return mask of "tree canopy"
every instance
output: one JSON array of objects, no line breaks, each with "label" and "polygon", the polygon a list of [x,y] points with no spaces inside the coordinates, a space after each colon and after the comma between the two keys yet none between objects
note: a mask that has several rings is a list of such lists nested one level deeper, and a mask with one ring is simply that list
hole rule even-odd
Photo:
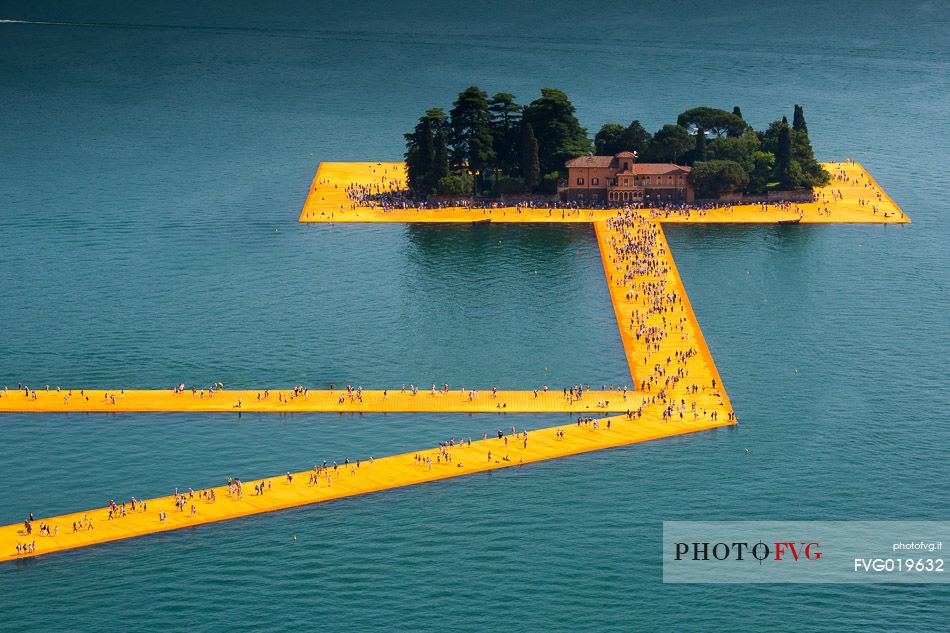
[{"label": "tree canopy", "polygon": [[475,86],[471,86],[459,94],[450,113],[450,122],[452,151],[450,155],[453,167],[458,170],[466,170],[473,175],[476,183],[479,175],[488,170],[494,163],[496,156],[494,148],[494,137],[491,125],[491,117],[486,93]]},{"label": "tree canopy", "polygon": [[[459,93],[447,118],[442,108],[431,108],[420,120],[413,132],[405,135],[407,171],[410,189],[417,194],[425,195],[440,190],[458,190],[455,181],[446,181],[442,187],[436,186],[450,172],[471,174],[473,191],[480,192],[490,176],[494,176],[493,189],[497,190],[503,177],[522,178],[527,189],[534,190],[546,182],[544,175],[561,173],[566,160],[588,153],[593,149],[591,142],[575,115],[575,108],[563,91],[551,88],[542,88],[540,97],[524,107],[517,104],[514,94],[499,91],[489,99],[484,91],[476,86],[471,86]],[[624,131],[624,138],[634,145],[644,145],[643,135],[649,136],[636,121]],[[511,190],[515,187],[507,181],[503,188]]]},{"label": "tree canopy", "polygon": [[730,136],[739,136],[745,132],[749,126],[740,116],[720,109],[705,107],[697,107],[685,111],[678,116],[677,124],[688,129],[691,133],[711,132],[718,136],[726,134]]},{"label": "tree canopy", "polygon": [[594,137],[595,150],[598,155],[614,155],[623,151],[637,152],[638,156],[643,156],[652,137],[641,124],[639,120],[634,120],[626,127],[617,123],[605,123]]},{"label": "tree canopy", "polygon": [[493,134],[493,146],[495,153],[495,167],[503,173],[508,174],[512,173],[518,165],[519,157],[519,142],[522,111],[522,107],[515,102],[515,95],[505,92],[499,92],[494,95],[489,102],[489,111],[491,115],[491,126]]},{"label": "tree canopy", "polygon": [[728,160],[713,160],[695,163],[689,175],[688,180],[693,186],[698,197],[708,198],[717,197],[723,194],[743,191],[749,183],[749,176],[745,169],[737,162]]},{"label": "tree canopy", "polygon": [[803,129],[798,130],[794,129],[795,116],[791,127],[788,122],[784,116],[781,121],[773,121],[765,132],[759,133],[762,150],[774,154],[775,158],[773,180],[782,189],[795,190],[827,185],[831,177],[815,159],[801,106],[797,106],[796,112],[800,125]]},{"label": "tree canopy", "polygon": [[524,110],[524,120],[531,124],[538,143],[540,168],[543,174],[562,170],[566,160],[591,152],[592,146],[586,130],[580,124],[575,115],[575,108],[563,91],[552,88],[541,88],[541,97],[531,102]]},{"label": "tree canopy", "polygon": [[792,127],[794,131],[803,131],[807,134],[807,125],[805,121],[802,105],[794,104],[793,122]]},{"label": "tree canopy", "polygon": [[521,175],[525,185],[528,190],[532,190],[538,187],[540,183],[540,167],[538,151],[538,145],[531,123],[524,122],[521,127],[520,157]]},{"label": "tree canopy", "polygon": [[614,155],[626,149],[623,145],[622,137],[625,130],[623,125],[616,123],[605,123],[594,137],[595,152],[599,155]]},{"label": "tree canopy", "polygon": [[648,145],[645,158],[649,162],[669,162],[676,163],[684,155],[694,147],[694,141],[685,128],[677,125],[667,124],[654,134]]},{"label": "tree canopy", "polygon": [[[409,187],[414,191],[425,194],[430,193],[438,180],[447,169],[447,157],[445,153],[445,143],[447,124],[447,119],[443,109],[435,107],[428,110],[420,119],[413,131],[405,135],[406,145],[405,161],[407,168],[407,176]],[[437,146],[437,136],[441,144],[441,152]]]},{"label": "tree canopy", "polygon": [[553,192],[559,178],[565,177],[565,161],[595,151],[601,155],[614,155],[623,151],[635,151],[642,162],[669,162],[694,166],[691,180],[701,196],[740,191],[754,195],[768,191],[805,189],[827,184],[831,178],[814,157],[802,106],[795,103],[791,125],[785,116],[758,133],[743,119],[739,105],[732,112],[704,106],[688,109],[678,115],[676,124],[665,124],[652,136],[637,119],[628,124],[604,123],[591,142],[576,115],[575,107],[562,90],[543,87],[540,97],[521,107],[512,93],[499,92],[489,98],[486,92],[473,85],[459,93],[447,117],[443,108],[429,108],[406,138],[405,156],[409,188],[416,194],[514,193],[520,191]]}]

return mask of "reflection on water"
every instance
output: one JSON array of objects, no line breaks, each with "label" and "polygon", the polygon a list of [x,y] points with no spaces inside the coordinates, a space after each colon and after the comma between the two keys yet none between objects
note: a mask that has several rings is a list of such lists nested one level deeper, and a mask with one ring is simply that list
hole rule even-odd
[{"label": "reflection on water", "polygon": [[483,224],[420,224],[406,224],[405,231],[409,242],[434,265],[443,264],[447,256],[457,263],[464,264],[469,261],[475,264],[488,261],[499,253],[524,257],[527,265],[536,263],[545,266],[559,266],[560,256],[572,246],[579,244],[589,246],[594,237],[592,227],[587,224],[507,224],[503,223]]}]

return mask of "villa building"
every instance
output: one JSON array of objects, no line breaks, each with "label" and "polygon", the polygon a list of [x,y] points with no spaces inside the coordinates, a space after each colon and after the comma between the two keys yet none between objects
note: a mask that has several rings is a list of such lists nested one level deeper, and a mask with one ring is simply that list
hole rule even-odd
[{"label": "villa building", "polygon": [[694,192],[687,179],[692,168],[671,163],[637,163],[635,152],[621,152],[613,156],[583,156],[566,161],[568,176],[567,182],[558,188],[559,197],[564,201],[571,201],[620,206],[626,204],[635,205],[640,204],[649,206],[674,202],[693,202]]}]

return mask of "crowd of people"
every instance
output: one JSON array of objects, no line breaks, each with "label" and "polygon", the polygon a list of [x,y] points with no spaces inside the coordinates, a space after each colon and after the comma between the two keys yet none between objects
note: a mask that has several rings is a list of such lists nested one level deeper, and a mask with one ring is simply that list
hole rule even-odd
[{"label": "crowd of people", "polygon": [[[350,210],[362,208],[377,209],[381,211],[459,209],[487,213],[497,209],[510,209],[517,213],[546,211],[549,218],[560,212],[561,219],[586,215],[593,219],[595,210],[638,208],[652,220],[691,219],[703,220],[713,212],[735,215],[737,205],[752,205],[764,214],[787,220],[791,218],[804,219],[806,211],[804,203],[816,203],[818,215],[832,216],[832,202],[843,200],[842,189],[832,187],[830,192],[822,190],[809,196],[796,195],[791,198],[762,200],[754,197],[729,201],[711,200],[628,205],[631,204],[604,200],[561,200],[555,195],[523,195],[509,196],[510,200],[456,196],[436,196],[421,198],[412,194],[405,186],[404,175],[400,167],[378,165],[371,170],[375,178],[373,182],[351,182],[342,185]],[[832,170],[832,183],[852,187],[863,187],[869,190],[869,197],[858,199],[858,206],[870,208],[875,215],[880,211],[878,204],[885,199],[882,193],[865,172],[854,177],[844,166]],[[340,188],[341,184],[330,179],[319,179],[318,184]],[[341,204],[338,210],[344,212],[346,206]],[[891,216],[891,212],[884,212],[884,218]]]},{"label": "crowd of people", "polygon": [[[670,263],[670,257],[658,225],[631,209],[620,211],[606,221],[610,268],[608,275],[612,293],[628,313],[624,315],[626,330],[622,335],[635,340],[628,347],[632,369],[635,365],[642,399],[635,415],[641,416],[646,405],[661,405],[663,419],[718,420],[719,410],[725,406],[715,378],[700,382],[690,378],[693,360],[700,356],[697,339],[698,327],[693,323],[680,286],[675,281]],[[729,420],[735,419],[729,410]]]}]

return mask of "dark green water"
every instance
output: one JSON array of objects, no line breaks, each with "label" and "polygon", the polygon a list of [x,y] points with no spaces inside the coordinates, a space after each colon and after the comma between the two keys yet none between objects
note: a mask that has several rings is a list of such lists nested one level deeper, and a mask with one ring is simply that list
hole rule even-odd
[{"label": "dark green water", "polygon": [[[566,89],[587,126],[639,118],[652,130],[692,105],[739,106],[756,128],[803,103],[818,158],[861,160],[915,222],[910,226],[668,227],[667,235],[712,352],[740,417],[742,427],[662,441],[0,565],[0,630],[492,630],[944,630],[950,620],[946,586],[663,586],[660,561],[661,521],[679,519],[947,519],[948,486],[948,224],[950,76],[947,16],[941,2],[799,3],[788,9],[743,1],[717,13],[704,4],[640,3],[636,9],[567,3],[288,4],[265,16],[254,2],[202,2],[175,9],[133,3],[67,6],[7,1],[0,18],[62,24],[0,23],[0,277],[0,384],[156,387],[221,380],[230,386],[432,383],[522,387],[624,381],[626,372],[593,232],[588,226],[301,226],[295,222],[318,160],[399,159],[402,133],[427,106],[444,104],[471,82],[530,101],[542,85]],[[389,454],[507,425],[546,426],[551,418],[441,415],[127,415],[0,415],[0,522],[100,505],[106,501],[305,468],[316,460]]]}]

